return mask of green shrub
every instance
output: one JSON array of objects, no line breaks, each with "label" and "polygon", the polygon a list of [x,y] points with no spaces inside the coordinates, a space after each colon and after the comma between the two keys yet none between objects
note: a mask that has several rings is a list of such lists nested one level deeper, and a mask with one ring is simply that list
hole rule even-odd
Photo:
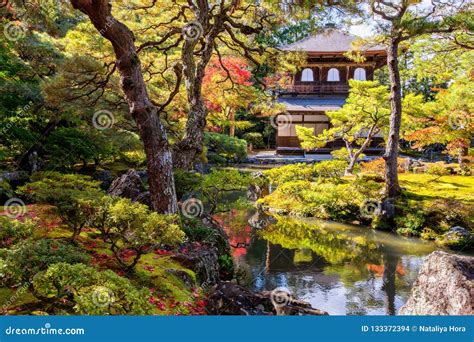
[{"label": "green shrub", "polygon": [[189,242],[205,242],[210,244],[218,248],[219,255],[224,255],[230,253],[230,247],[227,236],[224,231],[219,231],[220,227],[212,227],[204,225],[201,220],[197,219],[190,219],[186,221],[186,223],[183,228],[183,229]]},{"label": "green shrub", "polygon": [[[101,182],[93,180],[92,177],[84,175],[78,174],[65,174],[58,172],[38,172],[34,173],[31,177],[31,181],[34,183],[40,182],[46,187],[50,187],[68,189],[78,190],[85,191],[90,190],[94,190],[99,188]],[[23,187],[26,191],[27,190],[34,187],[27,185]]]},{"label": "green shrub", "polygon": [[330,160],[326,161],[323,161],[315,164],[313,169],[315,173],[319,176],[323,178],[331,178],[335,179],[343,177],[346,169],[348,165],[347,161],[343,160]]},{"label": "green shrub", "polygon": [[[201,185],[201,191],[210,204],[210,214],[214,213],[219,204],[224,204],[220,201],[222,194],[238,191],[242,191],[247,189],[251,182],[249,175],[242,173],[235,169],[225,170],[217,170],[213,169],[211,173],[204,176]],[[226,208],[222,209],[226,211]]]},{"label": "green shrub", "polygon": [[81,162],[85,164],[90,161],[98,162],[112,155],[114,150],[112,145],[108,139],[94,131],[84,131],[83,129],[71,128],[58,128],[51,133],[44,145],[45,151],[53,165],[57,167],[67,167],[72,169],[75,164]]},{"label": "green shrub", "polygon": [[220,277],[224,279],[231,279],[234,273],[234,263],[231,255],[227,254],[219,256],[218,261],[219,265]]},{"label": "green shrub", "polygon": [[31,220],[26,220],[25,222],[21,222],[17,220],[13,220],[6,217],[0,216],[0,248],[7,247],[13,245],[22,240],[32,236],[33,233],[37,226],[36,223]]},{"label": "green shrub", "polygon": [[0,199],[7,198],[12,198],[14,194],[13,190],[12,190],[11,186],[7,180],[0,177]]},{"label": "green shrub", "polygon": [[50,204],[56,207],[57,213],[72,232],[71,240],[75,240],[78,237],[84,227],[88,224],[96,209],[98,200],[103,196],[103,192],[99,188],[100,181],[92,181],[91,177],[73,174],[62,174],[55,172],[45,173],[35,174],[32,178],[34,181],[20,188],[20,191],[32,197],[38,203],[43,203]]},{"label": "green shrub", "polygon": [[48,301],[53,300],[58,303],[57,307],[63,312],[84,315],[146,315],[153,313],[153,306],[149,303],[150,293],[148,289],[137,289],[128,279],[121,277],[109,270],[100,272],[93,268],[82,264],[71,265],[64,263],[60,263],[49,266],[46,271],[41,272],[34,277],[33,282],[34,294],[39,298]]},{"label": "green shrub", "polygon": [[398,234],[412,236],[419,236],[422,232],[424,226],[425,220],[424,213],[421,211],[416,211],[414,212],[409,212],[404,214],[396,218],[397,232]]},{"label": "green shrub", "polygon": [[245,134],[244,134],[243,138],[249,145],[251,144],[253,148],[258,149],[265,148],[265,144],[263,139],[263,135],[261,133],[255,132],[250,132]]},{"label": "green shrub", "polygon": [[[224,162],[240,162],[244,160],[247,156],[247,144],[245,140],[240,139],[223,134],[207,132],[204,136],[204,143],[207,149],[208,153],[208,159],[211,163],[212,160],[217,162],[220,164]],[[213,155],[217,156],[215,159]]]},{"label": "green shrub", "polygon": [[[177,217],[174,215],[162,215],[150,210],[146,205],[135,202],[125,198],[113,198],[108,196],[103,198],[100,208],[97,212],[95,225],[101,231],[104,241],[110,244],[110,247],[116,259],[123,268],[128,271],[132,271],[142,255],[146,253],[152,248],[156,248],[162,245],[175,245],[183,241],[184,237],[184,233],[177,223]],[[131,251],[133,255],[128,254],[127,251]]]},{"label": "green shrub", "polygon": [[291,215],[300,215],[317,217],[323,219],[348,220],[352,220],[358,217],[360,210],[360,205],[363,201],[364,197],[358,193],[351,184],[338,184],[326,182],[319,183],[304,181],[294,181],[285,183],[281,185],[272,193],[259,201],[263,206],[267,206],[274,209],[278,212],[287,213]]},{"label": "green shrub", "polygon": [[430,206],[423,209],[425,215],[426,223],[425,225],[439,233],[443,233],[451,227],[459,225],[474,232],[474,212],[471,206],[454,199],[437,199],[437,200],[430,202]]},{"label": "green shrub", "polygon": [[450,171],[442,165],[436,163],[436,164],[429,165],[426,172],[429,174],[434,175],[440,176],[449,175],[450,173]]},{"label": "green shrub", "polygon": [[77,247],[63,240],[50,239],[30,240],[23,241],[8,249],[4,249],[0,250],[1,275],[3,282],[12,283],[23,281],[29,281],[31,277],[40,271],[45,269],[50,265],[60,262],[71,263],[88,263],[90,257]]},{"label": "green shrub", "polygon": [[268,178],[271,184],[277,185],[282,184],[286,182],[290,182],[300,180],[307,180],[307,181],[315,179],[316,173],[313,166],[301,163],[299,164],[293,164],[287,165],[280,167],[275,168],[264,171],[264,175]]},{"label": "green shrub", "polygon": [[202,181],[202,177],[199,173],[186,171],[179,169],[174,171],[174,176],[177,198],[180,199],[185,195],[194,191],[198,190],[200,186]]}]

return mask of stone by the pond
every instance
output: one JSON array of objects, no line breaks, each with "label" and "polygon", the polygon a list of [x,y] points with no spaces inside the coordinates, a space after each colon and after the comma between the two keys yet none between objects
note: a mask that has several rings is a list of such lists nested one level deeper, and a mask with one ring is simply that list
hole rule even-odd
[{"label": "stone by the pond", "polygon": [[111,185],[107,192],[111,196],[123,197],[131,199],[132,201],[136,201],[137,199],[145,190],[144,184],[143,184],[139,174],[133,169],[129,169],[126,173],[119,177],[114,180]]},{"label": "stone by the pond", "polygon": [[437,243],[444,246],[452,249],[456,249],[471,248],[474,244],[474,235],[468,230],[464,228],[459,226],[451,227],[448,232],[444,234],[441,238],[437,240]]},{"label": "stone by the pond", "polygon": [[181,251],[172,257],[179,262],[185,267],[194,271],[198,280],[199,284],[207,284],[211,285],[217,283],[219,279],[219,273],[218,250],[217,248],[208,244],[186,243],[181,246]]},{"label": "stone by the pond", "polygon": [[267,214],[262,210],[258,209],[253,216],[249,218],[248,222],[251,227],[255,229],[261,229],[266,228],[269,224],[274,224],[278,221],[272,216]]},{"label": "stone by the pond", "polygon": [[213,287],[210,292],[208,299],[208,312],[212,315],[306,315],[327,315],[326,312],[312,308],[310,304],[306,302],[298,300],[288,295],[288,300],[282,305],[275,306],[272,300],[272,292],[268,291],[258,293],[231,282],[221,282]]},{"label": "stone by the pond", "polygon": [[474,257],[454,255],[441,251],[437,251],[430,254],[426,259],[420,270],[418,277],[414,284],[409,298],[405,305],[401,308],[399,313],[402,315],[474,315]]}]

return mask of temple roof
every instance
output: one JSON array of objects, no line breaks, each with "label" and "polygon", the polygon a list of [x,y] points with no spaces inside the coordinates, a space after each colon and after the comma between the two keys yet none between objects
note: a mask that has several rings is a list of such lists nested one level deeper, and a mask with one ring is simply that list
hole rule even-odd
[{"label": "temple roof", "polygon": [[[336,30],[330,30],[303,39],[294,43],[282,47],[283,50],[290,51],[301,51],[311,53],[343,53],[352,49],[352,42],[360,38],[357,36]],[[364,51],[373,52],[385,52],[386,48],[382,46],[378,45],[369,47]]]},{"label": "temple roof", "polygon": [[277,100],[280,103],[285,104],[288,111],[324,111],[337,110],[341,108],[344,104],[346,99],[342,97],[282,97]]}]

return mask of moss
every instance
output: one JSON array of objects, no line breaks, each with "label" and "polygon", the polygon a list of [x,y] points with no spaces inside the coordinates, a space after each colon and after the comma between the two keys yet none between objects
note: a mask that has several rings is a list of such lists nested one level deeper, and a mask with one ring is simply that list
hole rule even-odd
[{"label": "moss", "polygon": [[453,175],[440,177],[438,176],[423,174],[399,174],[400,184],[405,190],[404,195],[410,200],[418,202],[421,201],[428,205],[431,200],[443,198],[448,199],[450,198],[455,199],[467,204],[474,204],[474,177],[468,176],[457,176]]},{"label": "moss", "polygon": [[[155,314],[166,315],[179,313],[184,314],[188,313],[188,308],[182,303],[191,303],[195,300],[193,289],[188,287],[183,280],[167,270],[175,270],[185,272],[190,278],[192,283],[196,285],[196,276],[194,272],[184,267],[176,261],[170,256],[161,256],[153,253],[150,253],[143,256],[137,265],[135,275],[136,279],[141,285],[146,286],[153,290],[156,295],[165,297],[168,304],[164,310],[157,310]],[[176,306],[169,304],[176,303]]]},{"label": "moss", "polygon": [[21,287],[17,289],[4,288],[0,288],[0,306],[2,311],[4,310],[8,311],[21,306],[26,306],[35,304],[40,301],[35,297],[23,287]]}]

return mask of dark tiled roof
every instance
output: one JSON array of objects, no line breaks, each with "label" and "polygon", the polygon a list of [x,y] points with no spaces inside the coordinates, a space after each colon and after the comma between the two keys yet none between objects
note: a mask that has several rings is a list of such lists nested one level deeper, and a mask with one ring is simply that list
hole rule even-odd
[{"label": "dark tiled roof", "polygon": [[[335,30],[331,30],[308,37],[296,42],[283,47],[281,49],[288,51],[298,51],[322,53],[339,52],[343,53],[352,49],[352,42],[359,38],[359,37],[343,32]],[[364,50],[367,51],[386,51],[385,47],[381,46],[371,46]]]},{"label": "dark tiled roof", "polygon": [[278,99],[279,103],[285,104],[288,111],[323,111],[338,110],[343,106],[345,102],[345,98],[339,97],[282,97]]}]

